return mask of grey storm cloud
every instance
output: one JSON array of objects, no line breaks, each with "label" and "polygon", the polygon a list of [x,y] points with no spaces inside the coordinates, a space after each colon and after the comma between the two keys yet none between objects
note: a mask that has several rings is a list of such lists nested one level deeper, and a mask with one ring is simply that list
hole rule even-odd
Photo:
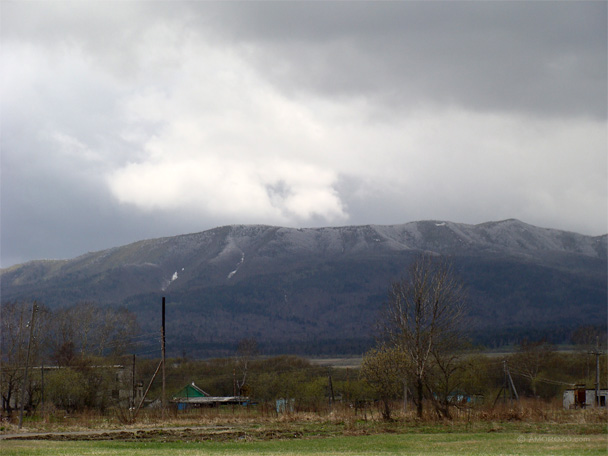
[{"label": "grey storm cloud", "polygon": [[179,234],[231,223],[261,223],[300,226],[404,222],[426,218],[472,223],[515,217],[534,224],[595,234],[607,232],[607,2],[132,2],[2,2],[2,20],[1,253],[2,267],[35,258],[63,258],[148,237]]},{"label": "grey storm cloud", "polygon": [[[388,102],[417,103],[433,100],[437,103],[462,104],[478,109],[497,110],[523,110],[552,115],[591,115],[606,118],[606,99],[597,95],[606,94],[607,6],[605,2],[549,2],[378,2],[373,5],[363,2],[184,2],[177,6],[172,2],[126,2],[94,6],[81,2],[54,2],[50,7],[36,2],[5,5],[4,38],[19,37],[41,43],[78,43],[94,58],[105,60],[128,72],[143,56],[129,44],[138,43],[154,26],[179,27],[183,36],[195,34],[223,45],[249,46],[250,57],[288,90],[309,90],[331,96],[369,94],[381,96]],[[12,8],[18,10],[14,15],[30,17],[30,21],[9,20]]]},{"label": "grey storm cloud", "polygon": [[380,2],[372,7],[364,2],[269,3],[237,4],[228,2],[221,14],[221,25],[229,24],[227,33],[235,40],[264,44],[260,60],[271,73],[286,86],[322,92],[329,96],[371,94],[402,106],[431,101],[440,104],[460,104],[483,110],[521,110],[548,115],[590,115],[606,118],[606,99],[597,95],[606,93],[606,4],[602,2],[587,4],[579,2]]}]

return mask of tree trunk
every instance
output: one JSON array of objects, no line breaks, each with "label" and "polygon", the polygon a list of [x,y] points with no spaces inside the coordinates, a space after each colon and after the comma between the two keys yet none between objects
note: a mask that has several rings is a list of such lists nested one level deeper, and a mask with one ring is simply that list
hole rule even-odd
[{"label": "tree trunk", "polygon": [[418,418],[422,419],[423,413],[423,382],[421,377],[417,377],[417,394],[418,398],[417,405],[417,414]]},{"label": "tree trunk", "polygon": [[391,413],[389,401],[391,399],[387,398],[383,398],[382,402],[383,402],[384,407],[383,414],[383,419],[386,421],[390,421],[391,419]]}]

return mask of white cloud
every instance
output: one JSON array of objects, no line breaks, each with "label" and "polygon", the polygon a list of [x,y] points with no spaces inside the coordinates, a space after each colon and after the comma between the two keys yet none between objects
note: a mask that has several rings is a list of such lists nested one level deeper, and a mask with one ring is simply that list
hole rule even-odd
[{"label": "white cloud", "polygon": [[[538,224],[556,224],[565,210],[586,220],[586,214],[605,206],[606,158],[606,126],[598,120],[583,118],[564,120],[557,118],[544,119],[517,113],[481,113],[462,109],[421,107],[391,117],[363,99],[332,100],[309,97],[290,98],[269,83],[236,52],[224,54],[215,50],[205,64],[185,62],[174,87],[161,92],[145,87],[126,103],[132,123],[146,130],[148,124],[158,126],[148,137],[137,136],[145,155],[141,161],[114,171],[109,180],[113,192],[121,201],[149,209],[189,208],[203,217],[228,216],[266,223],[304,224],[313,222],[330,224],[350,220],[370,222],[349,203],[380,195],[394,195],[393,210],[383,216],[392,223],[414,218],[489,219],[516,217]],[[357,182],[351,194],[339,193],[337,184],[343,177]],[[191,49],[191,54],[206,55],[202,47]],[[588,222],[572,222],[571,229],[582,227]],[[602,221],[594,229],[602,232]]]},{"label": "white cloud", "polygon": [[[606,167],[596,165],[605,162],[606,125],[590,118],[541,118],[522,113],[483,113],[455,107],[417,106],[400,113],[382,107],[363,97],[333,99],[290,94],[271,84],[260,67],[253,66],[247,57],[249,49],[236,47],[212,47],[194,38],[182,43],[175,71],[164,70],[162,86],[144,70],[138,90],[123,100],[128,123],[124,125],[123,137],[130,138],[140,153],[136,160],[108,175],[109,187],[119,200],[150,210],[179,208],[189,210],[203,218],[228,216],[257,222],[295,224],[344,222],[350,220],[369,222],[349,204],[376,195],[395,195],[394,214],[408,214],[415,218],[471,219],[472,214],[486,214],[479,219],[517,217],[539,224],[557,222],[564,211],[583,214],[605,204]],[[345,178],[358,182],[354,194],[340,194],[337,189],[338,180]]]},{"label": "white cloud", "polygon": [[[398,215],[391,222],[396,223],[401,219],[440,218],[481,222],[486,220],[513,217],[546,226],[558,226],[565,214],[569,214],[569,223],[564,228],[583,231],[593,223],[593,232],[602,234],[606,229],[607,198],[606,194],[607,168],[606,146],[607,128],[603,122],[586,119],[542,119],[514,114],[486,115],[458,110],[419,111],[382,129],[356,127],[348,137],[352,142],[351,150],[357,151],[353,163],[364,164],[360,168],[349,170],[357,174],[353,181],[362,183],[352,197],[359,202],[383,194]],[[365,151],[373,151],[371,160],[363,160]],[[384,214],[381,223],[389,221]]]},{"label": "white cloud", "polygon": [[[305,221],[313,217],[321,217],[330,222],[344,218],[341,202],[332,188],[333,180],[331,174],[315,170],[306,164],[298,169],[298,164],[291,162],[273,169],[271,165],[260,164],[265,171],[259,172],[250,164],[205,157],[192,160],[164,161],[142,164],[132,164],[115,172],[109,179],[110,188],[121,202],[134,204],[146,210],[163,209],[186,209],[201,216],[225,216],[249,219],[257,219],[275,223],[284,222]],[[269,191],[280,182],[285,182],[286,191],[282,193]]]},{"label": "white cloud", "polygon": [[[216,49],[196,41],[186,41],[183,45],[177,71],[165,74],[169,82],[159,90],[154,79],[141,74],[141,89],[123,100],[129,122],[122,132],[122,137],[132,141],[142,152],[136,161],[114,170],[108,176],[109,187],[119,200],[150,210],[155,209],[189,208],[200,214],[241,216],[279,223],[297,223],[319,217],[329,223],[345,219],[344,207],[334,188],[337,178],[336,171],[327,165],[327,152],[322,141],[326,126],[320,124],[316,113],[307,106],[286,98],[274,89],[232,49]],[[280,192],[275,191],[279,185],[284,189]]]},{"label": "white cloud", "polygon": [[230,223],[268,223],[295,226],[405,222],[422,218],[474,223],[510,217],[541,225],[597,234],[607,231],[606,23],[604,3],[454,3],[448,13],[442,5],[409,2],[313,5],[285,3],[133,2],[124,3],[56,2],[9,2],[2,6],[2,240],[3,256],[36,258],[32,241],[75,255],[87,246],[108,247],[147,236],[168,235]]}]

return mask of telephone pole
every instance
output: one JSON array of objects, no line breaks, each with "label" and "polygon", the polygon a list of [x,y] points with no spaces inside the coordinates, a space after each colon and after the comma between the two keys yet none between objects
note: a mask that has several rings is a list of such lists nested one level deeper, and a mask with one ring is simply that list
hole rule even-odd
[{"label": "telephone pole", "polygon": [[599,396],[600,382],[600,357],[603,353],[600,350],[599,336],[597,336],[596,341],[596,347],[594,351],[588,353],[595,355],[596,359],[596,369],[595,390],[595,405],[597,408],[600,404]]},{"label": "telephone pole", "polygon": [[403,407],[404,413],[407,413],[407,405],[408,397],[407,392],[408,394],[407,385],[407,378],[404,378],[403,381],[403,397],[404,395],[403,402]]},{"label": "telephone pole", "polygon": [[[166,395],[165,393],[166,387],[165,364],[165,297],[162,297],[162,312],[161,335],[161,360],[153,375],[147,388],[144,393],[142,398],[134,412],[133,417],[134,421],[146,398],[149,391],[157,375],[161,370],[162,382],[161,404],[162,416],[163,420],[165,416]],[[133,360],[133,370],[135,366],[135,362]],[[135,361],[135,355],[133,359]]]},{"label": "telephone pole", "polygon": [[38,307],[36,301],[34,301],[32,309],[32,314],[31,319],[29,324],[30,330],[27,352],[25,370],[22,388],[21,393],[21,399],[19,421],[18,428],[21,429],[23,422],[23,417],[25,401],[25,395],[27,383],[28,375],[29,364],[30,354],[31,349],[34,330],[35,318]]},{"label": "telephone pole", "polygon": [[333,408],[333,404],[335,403],[335,399],[331,372],[329,369],[328,376],[328,384],[330,396],[329,401],[330,409]]},{"label": "telephone pole", "polygon": [[44,362],[42,362],[41,365],[41,407],[43,419],[44,419],[45,415],[45,407],[44,398],[45,400],[44,393]]},{"label": "telephone pole", "polygon": [[507,397],[507,390],[510,398],[510,403],[512,404],[514,398],[519,402],[519,397],[507,365],[507,361],[503,359],[503,385],[496,398],[494,402],[495,406],[502,393],[503,399],[503,403],[507,404],[506,403]]},{"label": "telephone pole", "polygon": [[162,367],[162,396],[161,400],[162,408],[162,412],[163,420],[165,415],[166,399],[166,381],[165,358],[166,353],[165,348],[165,335],[166,337],[165,328],[165,297],[162,297],[162,313],[161,342],[161,359]]},{"label": "telephone pole", "polygon": [[132,356],[132,387],[131,402],[130,406],[133,410],[135,406],[136,390],[135,371],[136,360],[136,356],[134,353]]}]

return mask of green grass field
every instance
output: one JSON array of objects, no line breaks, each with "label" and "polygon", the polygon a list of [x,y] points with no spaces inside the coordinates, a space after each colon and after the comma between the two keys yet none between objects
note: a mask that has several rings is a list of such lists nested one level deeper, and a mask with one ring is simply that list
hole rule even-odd
[{"label": "green grass field", "polygon": [[0,441],[0,453],[4,456],[62,456],[91,455],[160,456],[233,455],[422,455],[530,456],[535,455],[608,455],[608,441],[606,435],[572,435],[522,434],[507,432],[480,433],[386,434],[363,436],[348,436],[283,440],[257,441],[205,442],[164,442],[160,441],[144,442],[99,441],[28,441],[12,440]]}]

